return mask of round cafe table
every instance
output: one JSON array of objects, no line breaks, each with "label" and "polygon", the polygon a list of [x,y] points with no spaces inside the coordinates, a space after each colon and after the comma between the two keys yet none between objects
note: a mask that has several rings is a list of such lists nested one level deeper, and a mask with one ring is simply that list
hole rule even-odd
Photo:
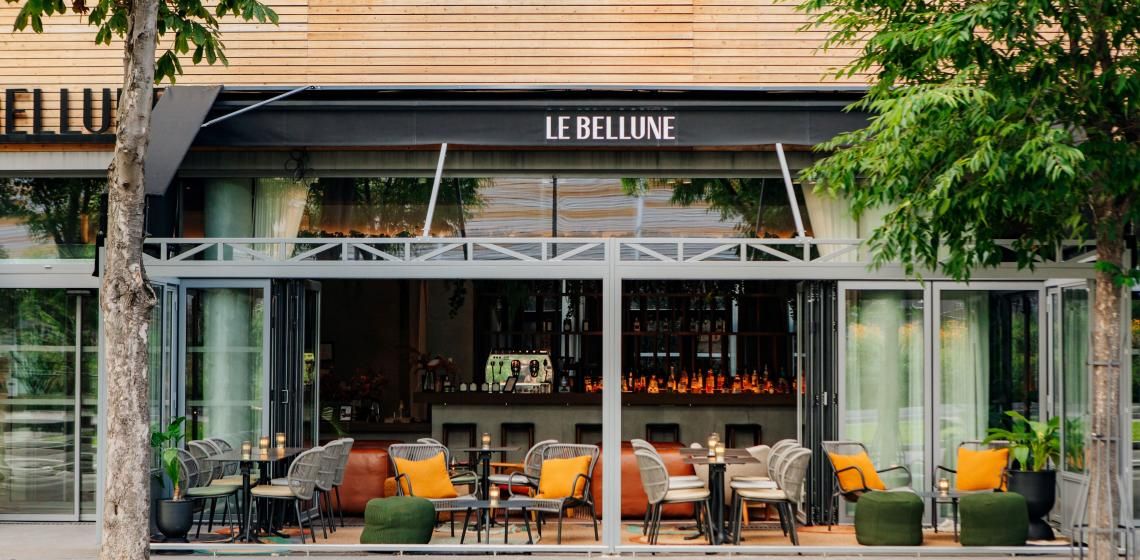
[{"label": "round cafe table", "polygon": [[[451,451],[461,453],[471,453],[476,454],[479,467],[477,472],[479,479],[478,497],[482,500],[489,500],[490,479],[490,466],[492,455],[496,453],[520,451],[519,447],[499,446],[475,447],[456,448]],[[481,510],[480,523],[489,522],[486,510]]]},{"label": "round cafe table", "polygon": [[707,455],[707,449],[693,449],[704,453],[684,453],[683,462],[687,464],[708,466],[708,488],[710,492],[711,510],[712,542],[717,545],[725,543],[729,534],[724,517],[725,505],[724,500],[725,476],[727,465],[758,463],[758,460],[743,449],[726,449],[723,458],[719,459]]}]

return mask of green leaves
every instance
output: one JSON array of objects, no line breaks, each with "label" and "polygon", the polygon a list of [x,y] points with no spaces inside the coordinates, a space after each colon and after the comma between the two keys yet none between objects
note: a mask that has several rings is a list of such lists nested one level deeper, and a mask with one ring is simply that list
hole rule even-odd
[{"label": "green leaves", "polygon": [[[172,84],[183,71],[181,56],[192,52],[191,59],[195,65],[203,60],[212,65],[218,62],[228,64],[220,34],[220,19],[231,16],[247,21],[277,24],[279,19],[275,11],[258,0],[221,0],[212,11],[202,0],[167,0],[159,3],[156,24],[159,46],[167,45],[156,60],[155,82],[169,80]],[[123,38],[128,31],[130,10],[133,4],[128,1],[101,0],[87,12],[87,23],[96,28],[94,44],[108,45],[115,38]],[[23,0],[23,4],[14,21],[14,30],[24,30],[29,26],[37,33],[43,32],[43,18],[65,12],[64,0]],[[72,0],[75,11],[89,10],[83,0]],[[21,0],[4,0],[10,4]]]},{"label": "green leaves", "polygon": [[817,190],[850,199],[854,214],[885,204],[895,208],[868,241],[876,265],[898,261],[913,275],[936,270],[958,280],[967,280],[975,269],[1013,260],[1029,269],[1054,256],[1057,243],[1094,234],[1092,200],[1113,200],[1119,216],[1131,221],[1138,217],[1133,200],[1140,191],[1140,119],[1135,98],[1140,89],[1140,2],[1111,2],[1111,9],[1094,0],[987,0],[965,3],[942,0],[804,0],[797,8],[814,16],[812,27],[828,30],[824,48],[859,47],[859,55],[836,75],[875,74],[868,95],[850,108],[871,112],[870,125],[816,147],[828,155],[802,173],[802,180],[815,183]]},{"label": "green leaves", "polygon": [[1051,463],[1056,466],[1060,460],[1059,417],[1052,417],[1046,422],[1028,420],[1018,411],[1008,411],[1004,413],[1011,418],[1013,423],[1011,429],[997,428],[989,428],[985,442],[1000,441],[1009,442],[1014,460],[1022,470],[1041,471],[1048,469]]}]

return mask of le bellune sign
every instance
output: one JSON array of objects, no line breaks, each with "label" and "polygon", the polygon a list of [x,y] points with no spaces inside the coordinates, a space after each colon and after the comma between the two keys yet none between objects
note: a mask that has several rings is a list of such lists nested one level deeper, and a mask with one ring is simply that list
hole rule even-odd
[{"label": "le bellune sign", "polygon": [[80,92],[64,88],[52,91],[36,88],[8,88],[3,90],[0,132],[0,142],[31,142],[106,141],[108,135],[113,134],[111,129],[114,111],[114,101],[118,96],[116,91],[111,88],[85,88]]},{"label": "le bellune sign", "polygon": [[562,141],[585,142],[632,142],[659,141],[668,142],[677,140],[677,129],[676,114],[618,114],[549,114],[545,116],[545,141],[552,143]]}]

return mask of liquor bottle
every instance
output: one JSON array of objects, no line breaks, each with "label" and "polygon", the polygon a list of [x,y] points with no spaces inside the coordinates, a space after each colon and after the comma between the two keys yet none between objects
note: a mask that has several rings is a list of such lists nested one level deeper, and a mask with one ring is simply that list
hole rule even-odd
[{"label": "liquor bottle", "polygon": [[745,371],[742,375],[738,373],[738,377],[741,381],[741,392],[746,393],[750,393],[752,388],[751,379],[750,375]]},{"label": "liquor bottle", "polygon": [[776,393],[781,395],[785,394],[789,394],[789,388],[787,379],[781,376],[778,380],[776,388]]},{"label": "liquor bottle", "polygon": [[725,393],[726,377],[723,371],[721,371],[717,374],[716,381],[716,392],[721,393]]},{"label": "liquor bottle", "polygon": [[659,393],[659,385],[656,375],[650,377],[649,384],[647,390],[647,392],[651,394],[655,394]]},{"label": "liquor bottle", "polygon": [[695,394],[703,393],[703,378],[698,369],[694,373],[691,378],[690,391]]},{"label": "liquor bottle", "polygon": [[716,392],[716,379],[711,368],[706,371],[707,372],[704,389],[706,394],[712,394]]},{"label": "liquor bottle", "polygon": [[753,394],[759,394],[762,389],[757,371],[754,369],[751,375],[751,379],[752,391]]},{"label": "liquor bottle", "polygon": [[689,382],[690,384],[689,376],[686,369],[683,369],[682,374],[679,380],[677,387],[677,392],[684,394],[688,394],[690,387]]},{"label": "liquor bottle", "polygon": [[640,323],[639,318],[635,317],[633,323],[633,331],[635,332],[639,332],[640,330]]},{"label": "liquor bottle", "polygon": [[743,381],[739,375],[733,379],[731,386],[731,390],[732,394],[738,394],[742,393],[743,389]]},{"label": "liquor bottle", "polygon": [[676,391],[676,379],[673,367],[671,365],[668,379],[666,383],[666,392],[672,393]]},{"label": "liquor bottle", "polygon": [[594,390],[592,378],[586,376],[585,381],[585,392],[589,394],[594,392]]}]

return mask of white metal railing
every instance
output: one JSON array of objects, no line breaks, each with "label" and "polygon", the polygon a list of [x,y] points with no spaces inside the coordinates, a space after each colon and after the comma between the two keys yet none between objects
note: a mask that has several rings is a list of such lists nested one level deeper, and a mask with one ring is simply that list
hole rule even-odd
[{"label": "white metal railing", "polygon": [[[816,239],[808,237],[788,239],[726,238],[504,238],[154,238],[145,241],[146,264],[167,264],[216,266],[221,265],[277,264],[285,265],[330,263],[415,264],[476,262],[481,263],[576,263],[599,264],[615,258],[620,264],[761,262],[778,266],[784,264],[868,264],[869,256],[860,239]],[[1097,258],[1093,242],[1069,241],[1051,250],[1040,251],[1039,264],[1089,264]],[[1013,263],[1012,241],[1001,240],[998,245],[1011,249],[1008,262]]]}]

